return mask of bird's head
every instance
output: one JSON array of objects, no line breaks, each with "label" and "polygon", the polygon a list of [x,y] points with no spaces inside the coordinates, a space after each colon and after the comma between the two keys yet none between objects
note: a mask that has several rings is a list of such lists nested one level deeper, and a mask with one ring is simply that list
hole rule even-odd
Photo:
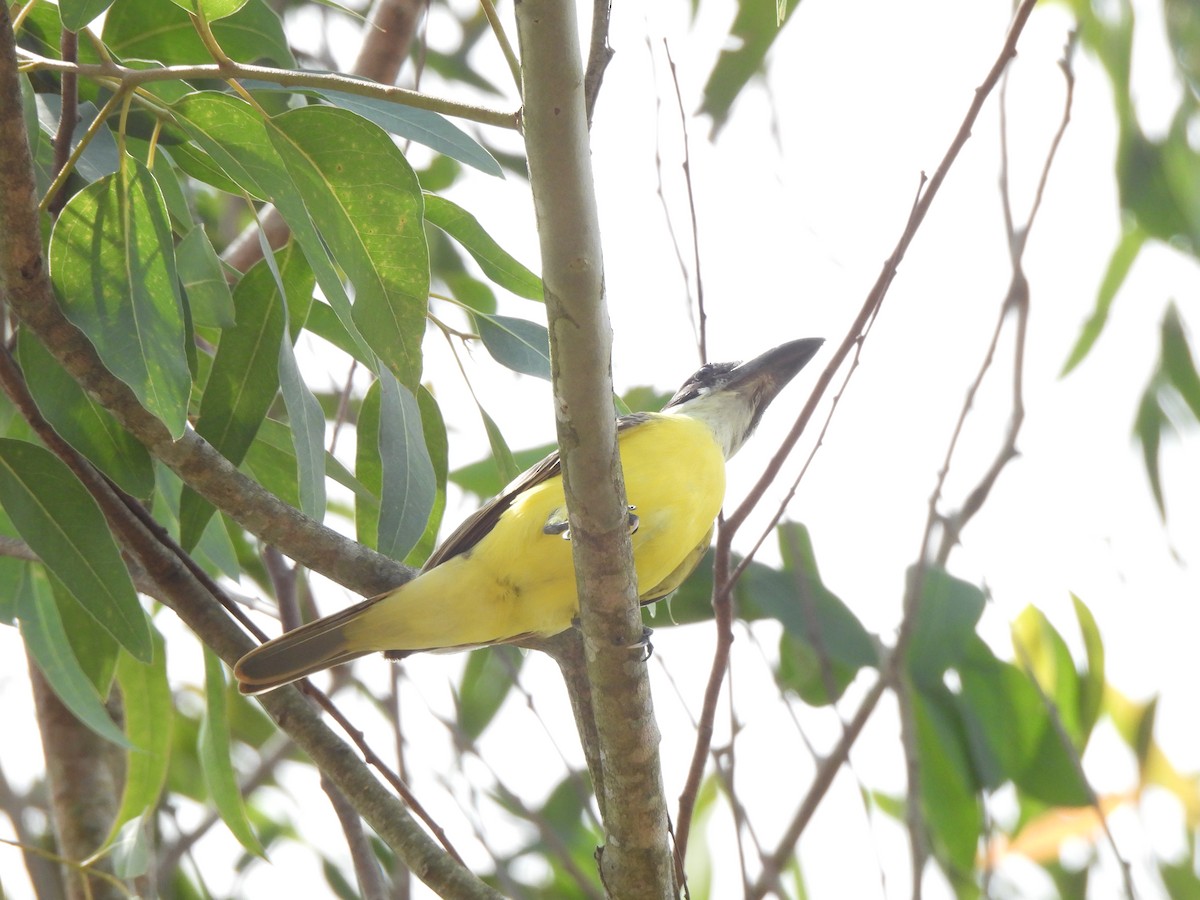
[{"label": "bird's head", "polygon": [[733,456],[755,429],[764,411],[781,390],[816,353],[824,342],[824,338],[806,338],[786,343],[744,363],[711,363],[702,367],[687,380],[663,408],[663,412],[691,417],[705,422],[723,448],[726,459]]}]

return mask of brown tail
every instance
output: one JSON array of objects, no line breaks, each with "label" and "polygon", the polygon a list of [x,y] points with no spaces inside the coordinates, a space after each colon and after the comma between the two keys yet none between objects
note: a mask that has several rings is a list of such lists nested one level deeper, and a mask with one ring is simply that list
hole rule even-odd
[{"label": "brown tail", "polygon": [[246,654],[235,666],[234,673],[239,682],[239,690],[245,694],[259,694],[290,683],[306,676],[371,653],[373,649],[354,645],[347,639],[346,626],[382,598],[372,598],[335,614],[304,625],[265,643]]}]

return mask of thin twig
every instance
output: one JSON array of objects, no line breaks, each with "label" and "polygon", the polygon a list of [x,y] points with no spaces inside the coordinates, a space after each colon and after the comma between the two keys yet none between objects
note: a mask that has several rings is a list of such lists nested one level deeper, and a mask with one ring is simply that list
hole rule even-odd
[{"label": "thin twig", "polygon": [[[728,575],[728,549],[734,533],[761,498],[795,445],[842,362],[861,338],[866,326],[882,302],[899,265],[962,148],[969,139],[976,119],[1016,50],[1017,42],[1037,0],[1023,0],[1016,12],[997,58],[975,93],[964,119],[935,173],[926,184],[890,257],[884,264],[876,282],[839,347],[835,351],[798,419],[758,482],[738,508],[728,518],[718,533],[714,574],[714,609],[719,605],[719,593],[730,593],[732,586],[721,580]],[[819,800],[825,794],[855,737],[881,697],[889,680],[883,677],[869,691],[839,742],[837,750],[822,763],[806,798],[774,854],[767,857],[775,872],[765,872],[756,884],[751,896],[761,896],[793,851],[793,847]],[[702,772],[704,753],[695,753],[676,822],[677,835],[690,821],[694,797]],[[725,664],[716,653],[697,742],[711,740],[711,718],[722,678],[715,666]],[[898,640],[909,641],[903,626]],[[676,851],[679,858],[686,852],[686,844]]]},{"label": "thin twig", "polygon": [[[664,166],[661,127],[655,127],[655,156],[656,192],[663,214],[663,218],[679,270],[687,301],[686,305],[698,346],[703,342],[702,333],[696,319],[695,304],[693,300],[691,276],[684,255],[679,235],[675,228],[671,207],[667,201],[663,173]],[[646,44],[654,74],[656,113],[656,122],[662,120],[662,91],[658,89],[658,68],[652,43],[647,36]],[[693,234],[695,234],[695,222],[693,217]],[[676,96],[680,95],[676,82]],[[701,362],[705,361],[702,354]]]},{"label": "thin twig", "polygon": [[593,0],[593,12],[588,61],[584,79],[584,90],[587,127],[591,128],[593,118],[605,71],[615,53],[608,41],[611,10],[611,0]]},{"label": "thin twig", "polygon": [[431,96],[402,88],[340,74],[275,68],[231,61],[221,64],[181,65],[149,69],[134,69],[112,62],[90,63],[73,63],[47,58],[23,49],[18,49],[22,71],[74,72],[79,76],[115,84],[127,90],[160,81],[219,80],[259,80],[285,87],[335,91],[382,100],[496,127],[518,130],[520,126],[520,112],[498,110]]},{"label": "thin twig", "polygon": [[[57,176],[64,168],[70,155],[72,138],[78,119],[78,79],[75,73],[69,72],[62,74],[60,88],[61,109],[58,127],[54,139],[53,174]],[[64,29],[61,36],[60,49],[63,60],[75,62],[77,58],[78,40],[76,32]],[[56,217],[66,203],[67,197],[64,184],[60,184],[58,190],[50,199],[48,210],[52,218]]]},{"label": "thin twig", "polygon": [[378,771],[393,788],[415,815],[423,821],[451,857],[465,868],[465,864],[443,829],[425,809],[400,776],[387,765],[370,746],[361,730],[354,726],[329,697],[317,688],[307,679],[303,679],[296,683],[301,692],[311,699],[323,710],[334,719],[363,755],[366,762]]},{"label": "thin twig", "polygon": [[480,0],[480,5],[506,62],[518,93],[522,92],[522,75],[520,62],[504,29],[493,0]]},{"label": "thin twig", "polygon": [[683,160],[681,166],[683,172],[689,207],[689,219],[691,227],[693,258],[692,262],[696,288],[696,301],[697,333],[701,363],[708,362],[706,321],[707,319],[699,243],[698,224],[691,166],[690,140],[676,65],[671,55],[669,46],[664,39],[664,51],[668,61],[680,123],[680,130],[683,143]]},{"label": "thin twig", "polygon": [[322,789],[327,795],[347,841],[361,897],[365,900],[386,900],[389,894],[379,861],[375,855],[357,812],[342,793],[323,772],[320,781]]}]

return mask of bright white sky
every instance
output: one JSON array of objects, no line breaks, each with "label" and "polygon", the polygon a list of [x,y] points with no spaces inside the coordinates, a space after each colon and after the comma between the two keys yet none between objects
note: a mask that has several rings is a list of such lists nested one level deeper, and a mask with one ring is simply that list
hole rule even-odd
[{"label": "bright white sky", "polygon": [[[1164,249],[1145,251],[1118,300],[1107,332],[1083,366],[1064,381],[1056,376],[1090,308],[1119,227],[1112,170],[1115,135],[1108,84],[1093,61],[1078,54],[1075,105],[1025,261],[1033,295],[1021,451],[950,561],[954,575],[988,585],[994,599],[984,621],[995,646],[1007,649],[1007,624],[1029,602],[1040,606],[1078,651],[1070,591],[1088,603],[1102,628],[1113,685],[1140,699],[1162,692],[1158,733],[1174,763],[1186,772],[1200,769],[1192,712],[1198,699],[1191,644],[1199,631],[1200,493],[1195,432],[1163,449],[1170,524],[1159,521],[1130,431],[1136,404],[1157,356],[1157,324],[1172,297],[1196,328],[1197,266]],[[746,358],[793,337],[818,336],[839,342],[901,232],[922,171],[933,173],[1004,37],[1010,4],[931,0],[917,4],[807,0],[776,44],[768,85],[748,90],[716,144],[707,143],[707,120],[688,119],[712,359]],[[927,503],[963,398],[989,338],[1009,276],[998,194],[997,98],[993,97],[899,272],[842,405],[789,513],[812,531],[824,579],[872,629],[887,636],[898,621],[903,574],[917,554]],[[689,115],[733,16],[733,3],[708,3],[690,28],[684,3],[615,5],[612,42],[616,50],[595,120],[594,147],[618,390],[643,383],[671,390],[697,365],[685,291],[656,192],[655,141],[661,140],[667,194],[677,232],[690,235],[680,171],[679,122],[661,43],[668,38]],[[736,746],[750,813],[766,845],[804,792],[811,764],[770,682],[762,650],[742,632],[734,648],[735,706],[746,727]],[[903,834],[890,822],[864,815],[854,779],[842,777],[801,845],[804,870],[815,896],[907,896]],[[1008,96],[1015,213],[1021,219],[1062,108],[1063,80],[1056,66],[1071,22],[1061,5],[1040,6],[1022,38]],[[517,701],[482,744],[492,769],[532,805],[558,780],[559,750],[578,763],[577,741],[553,667],[535,656],[521,677],[547,730]],[[663,668],[669,669],[690,711],[698,710],[711,640],[704,628],[658,630],[653,671],[668,797],[675,806],[694,733]],[[428,762],[449,787],[427,778],[417,791],[472,860],[487,865],[453,799],[469,798],[471,781],[489,778],[474,761],[448,773],[446,733],[415,709],[407,731],[416,766]],[[553,439],[548,386],[491,370],[482,351],[474,388],[516,448]],[[948,487],[954,507],[990,461],[1007,419],[1010,332],[964,436]],[[507,248],[532,265],[538,257],[530,202],[523,182],[477,179],[457,195]],[[1150,134],[1164,127],[1177,97],[1156,1],[1140,8],[1134,78],[1143,122]],[[729,498],[736,503],[800,407],[816,375],[807,372],[773,406],[759,435],[731,465]],[[901,793],[904,775],[892,710],[883,708],[853,756],[857,776],[870,788]],[[462,657],[423,657],[406,664],[412,702],[449,710],[449,686]],[[310,858],[281,852],[236,891],[250,897],[278,889],[282,870],[321,884]],[[428,366],[445,410],[470,410],[440,337],[431,334]],[[1100,793],[1130,788],[1132,768],[1111,740],[1087,763]],[[481,427],[468,413],[451,421],[451,465],[477,460],[486,450]],[[1177,833],[1126,817],[1117,830],[1135,863],[1149,839],[1177,841]],[[20,662],[2,690],[6,721],[29,722]],[[315,780],[297,769],[294,813],[313,825]],[[203,855],[215,886],[237,850],[219,840]],[[808,735],[821,747],[837,733],[828,714],[802,716]],[[734,896],[737,864],[728,857],[712,896]],[[14,893],[15,853],[0,853],[0,879]],[[3,658],[20,660],[14,636],[3,630]],[[537,318],[539,308],[514,300],[504,311]],[[344,593],[331,587],[321,599],[328,610],[343,602]],[[757,630],[768,657],[777,632]],[[862,683],[851,690],[841,709],[850,715]],[[716,831],[713,845],[733,847],[729,831]],[[445,20],[434,13],[430,41]],[[341,846],[334,830],[321,845]]]}]

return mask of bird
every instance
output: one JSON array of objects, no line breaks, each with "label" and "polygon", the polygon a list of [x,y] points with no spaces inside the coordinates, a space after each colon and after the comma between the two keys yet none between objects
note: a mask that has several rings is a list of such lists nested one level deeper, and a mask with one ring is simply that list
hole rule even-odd
[{"label": "bird", "polygon": [[[560,457],[557,450],[527,470],[487,504],[466,519],[433,553],[415,578],[392,590],[282,634],[245,654],[233,669],[242,694],[259,694],[375,651],[396,658],[420,651],[466,649],[559,634],[577,622],[579,609]],[[641,604],[653,603],[672,593],[698,565],[709,545],[725,494],[725,465],[751,435],[769,404],[818,351],[824,339],[806,338],[787,342],[745,363],[708,363],[689,377],[659,413],[638,412],[617,418],[617,436],[628,502],[628,521]]]}]

